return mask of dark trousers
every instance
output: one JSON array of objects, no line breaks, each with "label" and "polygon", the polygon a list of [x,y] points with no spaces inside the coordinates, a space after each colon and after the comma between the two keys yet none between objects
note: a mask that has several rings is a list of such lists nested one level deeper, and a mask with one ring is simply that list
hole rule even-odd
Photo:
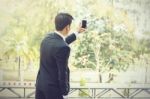
[{"label": "dark trousers", "polygon": [[49,87],[44,89],[36,88],[35,99],[63,99],[63,96],[61,95],[59,90],[58,89],[58,88],[53,87]]}]

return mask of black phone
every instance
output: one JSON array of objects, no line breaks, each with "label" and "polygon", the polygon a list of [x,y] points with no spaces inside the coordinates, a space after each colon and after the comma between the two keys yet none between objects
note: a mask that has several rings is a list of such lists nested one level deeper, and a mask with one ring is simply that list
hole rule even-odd
[{"label": "black phone", "polygon": [[82,20],[82,28],[87,28],[87,20]]}]

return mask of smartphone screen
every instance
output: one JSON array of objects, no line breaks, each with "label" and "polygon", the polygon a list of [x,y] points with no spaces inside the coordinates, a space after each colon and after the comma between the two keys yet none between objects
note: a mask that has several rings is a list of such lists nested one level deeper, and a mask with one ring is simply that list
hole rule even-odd
[{"label": "smartphone screen", "polygon": [[82,20],[82,28],[87,28],[87,20]]}]

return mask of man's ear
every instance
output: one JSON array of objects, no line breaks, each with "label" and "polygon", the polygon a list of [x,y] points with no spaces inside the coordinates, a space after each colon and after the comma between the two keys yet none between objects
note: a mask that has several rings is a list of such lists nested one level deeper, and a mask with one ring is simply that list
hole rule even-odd
[{"label": "man's ear", "polygon": [[70,25],[67,25],[66,28],[68,32],[70,29]]}]

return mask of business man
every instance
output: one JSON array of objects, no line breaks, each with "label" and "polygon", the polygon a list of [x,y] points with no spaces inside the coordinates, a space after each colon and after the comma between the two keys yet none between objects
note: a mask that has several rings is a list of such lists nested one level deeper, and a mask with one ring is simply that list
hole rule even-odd
[{"label": "business man", "polygon": [[[53,33],[48,34],[43,40],[41,44],[40,51],[40,66],[39,71],[37,76],[36,85],[36,99],[63,99],[63,96],[67,95],[69,91],[70,87],[69,82],[69,75],[68,60],[70,52],[70,47],[67,45],[73,42],[76,38],[76,34],[74,33],[67,37],[66,37],[68,34],[70,30],[70,26],[72,22],[73,17],[70,14],[66,13],[59,13],[55,18],[55,25],[56,31]],[[79,28],[76,32],[80,33],[86,30],[85,29],[80,27]]]}]

